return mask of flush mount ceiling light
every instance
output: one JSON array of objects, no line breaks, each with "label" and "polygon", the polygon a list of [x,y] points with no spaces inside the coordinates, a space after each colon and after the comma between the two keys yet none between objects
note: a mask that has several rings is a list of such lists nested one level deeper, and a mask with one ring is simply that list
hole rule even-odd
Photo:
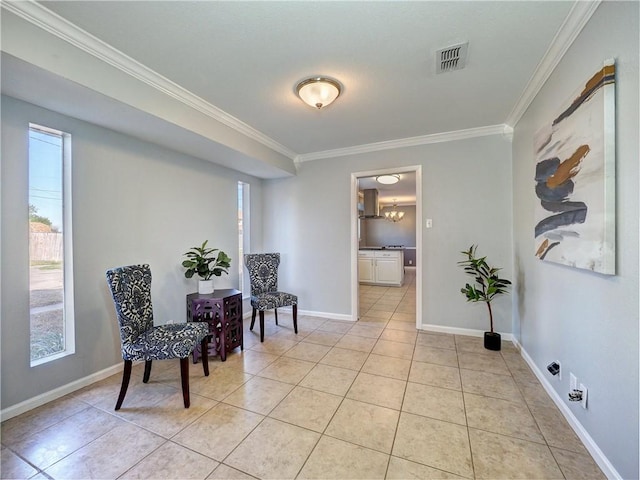
[{"label": "flush mount ceiling light", "polygon": [[381,184],[390,185],[397,183],[400,179],[400,175],[398,174],[384,174],[386,175],[381,175],[376,177],[376,181]]},{"label": "flush mount ceiling light", "polygon": [[297,95],[308,105],[315,108],[320,109],[329,105],[341,94],[341,86],[339,82],[325,77],[312,77],[304,80],[299,83],[296,88]]}]

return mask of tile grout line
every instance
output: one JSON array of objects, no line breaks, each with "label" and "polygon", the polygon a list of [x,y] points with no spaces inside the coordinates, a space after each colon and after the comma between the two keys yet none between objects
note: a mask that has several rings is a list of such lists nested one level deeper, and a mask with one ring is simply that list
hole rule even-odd
[{"label": "tile grout line", "polygon": [[407,374],[407,378],[405,382],[404,390],[401,403],[400,404],[400,409],[397,420],[395,428],[388,461],[387,464],[387,468],[385,472],[385,480],[389,474],[389,468],[393,454],[395,444],[398,432],[400,421],[402,414],[408,386],[410,374],[415,354],[415,350],[417,345],[417,334],[414,344],[409,366],[409,371]]},{"label": "tile grout line", "polygon": [[469,444],[469,452],[471,464],[472,478],[476,480],[476,469],[471,439],[467,409],[464,386],[462,380],[462,375],[459,355],[458,344],[456,341],[454,335],[454,342],[458,367],[459,376],[460,378],[461,394],[465,416],[466,429],[467,433],[467,437]]}]

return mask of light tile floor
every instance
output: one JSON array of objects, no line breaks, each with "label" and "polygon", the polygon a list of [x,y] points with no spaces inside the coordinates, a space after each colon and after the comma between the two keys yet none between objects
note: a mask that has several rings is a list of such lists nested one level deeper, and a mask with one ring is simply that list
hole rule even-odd
[{"label": "light tile floor", "polygon": [[260,344],[257,332],[245,331],[245,350],[231,353],[225,363],[211,359],[211,376],[203,378],[201,365],[191,365],[191,408],[183,409],[177,362],[155,362],[149,384],[142,384],[142,365],[137,365],[121,411],[113,411],[122,376],[114,376],[2,423],[1,477],[6,479],[141,478],[165,479],[318,478],[323,479],[488,478],[563,479],[605,478],[512,344],[504,343],[501,353],[486,351],[481,339],[415,331],[415,275],[408,273],[406,285],[400,288],[361,286],[361,320],[355,323],[300,316],[298,336],[293,333],[290,317],[282,313],[278,327],[268,314],[265,343]]}]

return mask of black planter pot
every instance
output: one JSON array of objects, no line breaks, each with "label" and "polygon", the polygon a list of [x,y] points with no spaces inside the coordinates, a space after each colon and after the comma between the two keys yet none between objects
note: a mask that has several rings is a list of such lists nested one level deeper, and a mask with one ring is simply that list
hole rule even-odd
[{"label": "black planter pot", "polygon": [[501,336],[499,333],[491,332],[484,332],[484,345],[485,349],[496,351],[501,351]]}]

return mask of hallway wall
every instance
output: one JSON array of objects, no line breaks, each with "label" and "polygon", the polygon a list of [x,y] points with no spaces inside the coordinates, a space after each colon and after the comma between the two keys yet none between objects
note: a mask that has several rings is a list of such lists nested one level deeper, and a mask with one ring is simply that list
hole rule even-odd
[{"label": "hallway wall", "polygon": [[[524,349],[546,377],[546,365],[555,360],[561,361],[563,380],[549,379],[549,384],[592,439],[592,448],[601,450],[621,478],[638,478],[639,426],[638,409],[639,347],[639,273],[638,268],[639,200],[638,196],[639,118],[638,32],[639,2],[603,2],[575,41],[515,128],[513,147],[513,180],[515,277],[517,281],[515,303],[515,331]],[[556,113],[558,107],[609,58],[616,58],[616,171],[617,275],[609,276],[538,260],[534,255],[534,174],[533,135]],[[568,402],[569,372],[573,372],[588,389],[588,410]]]},{"label": "hallway wall", "polygon": [[[397,167],[422,165],[423,217],[433,218],[433,228],[423,230],[423,263],[418,267],[423,286],[423,314],[420,324],[455,328],[485,330],[489,324],[485,306],[469,304],[459,290],[467,280],[457,262],[462,259],[460,252],[477,243],[481,253],[503,268],[506,277],[512,277],[511,167],[511,140],[499,134],[448,142],[384,151],[300,163],[297,177],[264,181],[264,248],[282,252],[280,288],[298,292],[301,309],[351,316],[351,209],[356,201],[350,198],[351,174]],[[506,296],[495,301],[496,327],[501,332],[511,332],[512,320],[511,298]]]},{"label": "hallway wall", "polygon": [[[254,248],[261,248],[261,225],[260,216],[261,180],[118,133],[8,97],[2,96],[1,231],[1,270],[2,388],[1,409],[6,408],[86,377],[122,362],[119,333],[114,309],[105,278],[106,268],[135,263],[150,263],[153,276],[152,290],[155,320],[158,324],[185,321],[185,295],[197,289],[196,279],[185,280],[182,253],[209,238],[209,245],[222,249],[233,258],[230,276],[215,277],[218,288],[238,286],[237,184],[239,180],[250,183],[255,206],[251,220]],[[72,134],[73,232],[76,352],[72,355],[30,368],[29,344],[28,163],[28,135],[29,121]]]}]

